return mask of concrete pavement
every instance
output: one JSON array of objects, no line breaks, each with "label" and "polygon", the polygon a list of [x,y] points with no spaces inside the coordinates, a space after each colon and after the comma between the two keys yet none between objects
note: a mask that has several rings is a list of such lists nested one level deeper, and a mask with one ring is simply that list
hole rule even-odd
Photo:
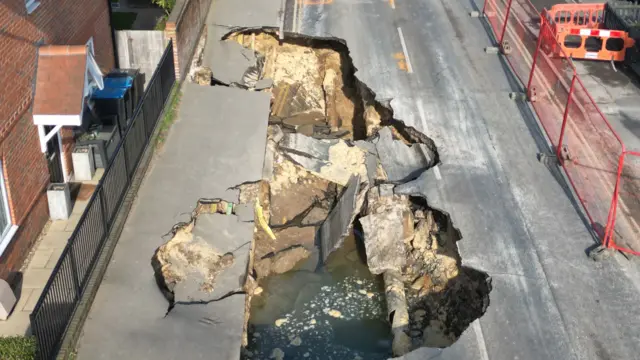
[{"label": "concrete pavement", "polygon": [[[167,315],[168,302],[158,289],[151,264],[151,259],[156,249],[168,239],[163,237],[176,223],[189,220],[189,216],[200,198],[223,198],[228,201],[237,202],[238,193],[227,189],[244,182],[260,180],[262,171],[269,106],[269,94],[222,87],[209,87],[186,82],[177,120],[170,132],[163,149],[153,161],[139,192],[85,325],[83,335],[78,344],[78,359],[208,359],[239,359],[244,317],[244,294],[237,294],[216,302],[178,305]],[[217,245],[226,244],[235,236],[250,242],[253,235],[253,223],[240,222],[235,216],[217,215],[226,218],[215,226],[199,229],[200,236],[211,236]],[[245,275],[246,265],[234,278],[240,284]],[[223,252],[233,249],[219,248]]]}]

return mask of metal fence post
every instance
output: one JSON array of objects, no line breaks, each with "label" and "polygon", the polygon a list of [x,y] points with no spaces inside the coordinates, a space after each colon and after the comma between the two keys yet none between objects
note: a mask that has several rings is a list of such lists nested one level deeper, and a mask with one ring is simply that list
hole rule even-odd
[{"label": "metal fence post", "polygon": [[621,175],[624,165],[624,159],[627,152],[623,151],[619,158],[617,171],[616,176],[616,182],[613,193],[611,203],[604,235],[602,241],[602,245],[606,248],[610,248],[613,235],[613,231],[615,226],[615,222],[617,214],[617,210],[619,193],[619,188],[621,179]]},{"label": "metal fence post", "polygon": [[573,75],[566,105],[563,117],[563,120],[560,135],[557,146],[556,151],[556,155],[560,163],[564,165],[564,161],[562,158],[561,149],[562,149],[564,133],[565,133],[566,125],[568,121],[568,115],[572,97],[574,89],[575,82],[577,77],[575,70]]},{"label": "metal fence post", "polygon": [[99,193],[98,193],[101,205],[101,212],[104,229],[104,234],[105,238],[106,238],[108,231],[110,219],[108,217],[108,208],[106,203],[104,193],[102,185],[98,190]]},{"label": "metal fence post", "polygon": [[514,0],[509,0],[507,6],[505,14],[504,23],[501,32],[499,40],[499,44],[502,44],[506,30],[511,9],[512,1]]},{"label": "metal fence post", "polygon": [[528,82],[526,88],[527,95],[530,97],[531,95],[530,90],[531,92],[531,86],[533,79],[537,63],[537,60],[539,53],[542,41],[542,37],[543,32],[545,32],[547,28],[547,24],[543,16],[541,19],[541,25],[539,35],[537,41],[536,48],[533,56],[532,65],[530,73]]},{"label": "metal fence post", "polygon": [[78,301],[81,295],[81,291],[80,284],[78,277],[78,270],[75,253],[73,250],[73,242],[69,241],[67,245],[68,249],[67,253],[68,257],[70,255],[72,274],[75,291],[75,296],[74,303]]},{"label": "metal fence post", "polygon": [[126,183],[125,188],[126,190],[129,186],[130,179],[134,171],[130,172],[129,167],[129,163],[127,147],[127,143],[129,138],[129,134],[131,131],[131,124],[128,129],[123,140],[122,148],[125,165]]}]

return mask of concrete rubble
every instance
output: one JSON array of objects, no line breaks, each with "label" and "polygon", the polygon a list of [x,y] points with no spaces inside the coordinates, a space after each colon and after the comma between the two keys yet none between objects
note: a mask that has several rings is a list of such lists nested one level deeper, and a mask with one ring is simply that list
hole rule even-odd
[{"label": "concrete rubble", "polygon": [[371,162],[375,161],[374,155],[357,146],[349,145],[345,140],[320,140],[300,134],[286,134],[278,146],[283,150],[283,154],[302,167],[329,181],[345,186],[350,179],[352,174],[358,174],[361,179],[368,179],[374,174],[370,174],[371,168]]},{"label": "concrete rubble", "polygon": [[366,249],[367,259],[367,263],[371,272],[378,275],[385,273],[387,271],[400,271],[405,262],[404,245],[402,241],[403,234],[402,223],[402,210],[399,206],[390,210],[361,217],[360,219],[364,232],[364,244]]}]

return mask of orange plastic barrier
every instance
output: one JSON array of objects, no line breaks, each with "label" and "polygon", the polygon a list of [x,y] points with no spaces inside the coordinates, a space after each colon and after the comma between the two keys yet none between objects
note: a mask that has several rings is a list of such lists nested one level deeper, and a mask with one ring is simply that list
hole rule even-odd
[{"label": "orange plastic barrier", "polygon": [[574,27],[596,29],[602,28],[603,22],[603,18],[605,7],[605,3],[599,3],[595,4],[558,4],[545,11],[549,14],[549,18],[560,27]]},{"label": "orange plastic barrier", "polygon": [[[589,94],[557,37],[559,27],[556,19],[560,20],[568,35],[617,37],[616,32],[602,33],[603,29],[589,28],[602,21],[604,5],[571,6],[571,11],[561,6],[541,15],[528,0],[508,0],[504,3],[488,0],[484,9],[492,9],[493,16],[489,21],[498,43],[503,47],[506,43],[512,51],[504,52],[512,70],[520,80],[533,108],[548,138],[573,191],[589,221],[591,229],[606,247],[640,256],[639,227],[635,222],[633,214],[640,214],[640,196],[629,195],[640,193],[640,166],[640,154],[627,152],[622,141]],[[633,168],[622,163],[632,156],[638,159],[638,166]]]},{"label": "orange plastic barrier", "polygon": [[[542,16],[553,30],[553,34],[547,34],[543,36],[554,36],[558,43],[545,38],[546,43],[550,46],[555,56],[568,56],[575,59],[582,59],[612,61],[624,61],[626,53],[626,49],[634,46],[635,42],[626,32],[622,31],[604,29],[603,18],[604,4],[564,4],[555,6],[550,10],[543,9]],[[577,8],[581,10],[568,10],[566,9]]]}]

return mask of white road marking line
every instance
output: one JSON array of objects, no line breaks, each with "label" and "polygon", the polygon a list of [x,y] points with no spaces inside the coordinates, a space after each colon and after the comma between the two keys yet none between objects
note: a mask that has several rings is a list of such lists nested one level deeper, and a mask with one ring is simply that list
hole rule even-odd
[{"label": "white road marking line", "polygon": [[442,178],[441,173],[439,169],[439,165],[435,165],[433,169],[434,169],[435,176],[438,181],[442,180]]},{"label": "white road marking line", "polygon": [[480,359],[483,360],[489,360],[489,357],[488,352],[486,347],[486,343],[484,338],[482,330],[479,323],[479,319],[476,319],[473,323],[474,332],[475,332],[477,339],[479,347],[480,353]]},{"label": "white road marking line", "polygon": [[407,65],[408,74],[409,73],[413,73],[412,67],[407,49],[404,37],[403,36],[402,30],[399,26],[397,29],[400,37],[401,44],[405,58]]},{"label": "white road marking line", "polygon": [[[416,102],[419,114],[419,115],[421,119],[425,133],[428,133],[428,123],[425,114],[424,108],[421,101],[419,100]],[[442,178],[441,173],[439,169],[439,165],[435,165],[433,169],[435,176],[437,180],[442,180]]]},{"label": "white road marking line", "polygon": [[424,127],[425,132],[428,132],[428,125],[425,114],[423,106],[421,101],[420,100],[416,102],[418,107],[419,115],[422,121],[422,123]]}]

